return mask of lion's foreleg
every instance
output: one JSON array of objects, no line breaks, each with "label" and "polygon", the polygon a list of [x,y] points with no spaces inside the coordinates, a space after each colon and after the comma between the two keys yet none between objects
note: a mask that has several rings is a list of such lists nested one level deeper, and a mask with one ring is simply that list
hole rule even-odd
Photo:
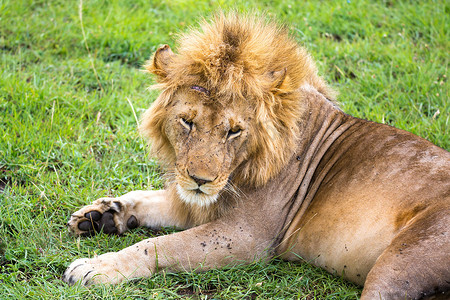
[{"label": "lion's foreleg", "polygon": [[165,226],[170,226],[181,227],[181,223],[179,222],[171,211],[171,203],[165,190],[157,191],[134,191],[117,198],[101,198],[95,201],[90,205],[84,207],[72,214],[68,223],[69,230],[76,235],[82,235],[100,231],[111,234],[120,234],[128,230],[141,226],[152,228],[159,228]]},{"label": "lion's foreleg", "polygon": [[71,284],[80,281],[84,284],[107,283],[118,283],[127,279],[141,277],[149,277],[156,272],[163,270],[178,271],[200,271],[236,264],[247,263],[270,255],[270,238],[257,234],[255,230],[243,229],[245,225],[223,223],[218,221],[173,234],[145,240],[115,253],[108,253],[89,259],[78,259],[69,266],[64,275],[63,280]]}]

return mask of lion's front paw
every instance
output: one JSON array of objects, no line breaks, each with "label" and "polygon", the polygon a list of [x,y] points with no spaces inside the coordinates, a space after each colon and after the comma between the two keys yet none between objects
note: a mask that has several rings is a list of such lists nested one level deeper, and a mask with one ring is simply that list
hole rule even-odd
[{"label": "lion's front paw", "polygon": [[95,275],[95,271],[93,267],[90,263],[90,259],[83,258],[74,261],[66,270],[63,275],[62,280],[68,284],[72,285],[80,281],[83,285],[87,285],[90,279]]},{"label": "lion's front paw", "polygon": [[97,200],[91,205],[86,206],[72,214],[67,224],[70,232],[76,235],[89,235],[93,233],[102,231],[108,234],[120,234],[129,229],[134,229],[139,225],[136,217],[132,215],[127,218],[125,217],[126,208],[119,200],[112,198],[102,198]]},{"label": "lion's front paw", "polygon": [[108,253],[91,259],[87,258],[76,259],[67,269],[62,277],[63,281],[71,285],[73,285],[79,282],[84,285],[89,285],[103,283],[118,283],[127,278],[124,275],[120,273],[118,269],[116,253]]}]

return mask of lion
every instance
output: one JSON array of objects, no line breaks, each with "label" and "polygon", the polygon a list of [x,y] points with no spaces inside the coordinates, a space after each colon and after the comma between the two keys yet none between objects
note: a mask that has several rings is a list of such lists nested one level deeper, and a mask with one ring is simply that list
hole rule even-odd
[{"label": "lion", "polygon": [[180,35],[178,51],[173,52],[167,44],[159,48],[144,68],[155,76],[160,95],[142,117],[140,130],[151,142],[152,151],[168,171],[166,189],[156,191],[134,191],[117,198],[102,198],[72,214],[68,223],[69,230],[78,236],[97,232],[120,234],[139,226],[154,228],[173,226],[185,230],[145,240],[120,251],[76,260],[65,271],[62,279],[70,284],[118,283],[130,278],[149,277],[162,270],[177,271],[193,270],[199,271],[279,257],[288,260],[305,260],[364,287],[361,299],[417,299],[436,293],[449,293],[450,283],[450,153],[411,133],[385,125],[353,117],[343,112],[336,103],[336,94],[319,75],[314,62],[306,50],[297,44],[284,27],[254,16],[219,13],[209,21],[202,21],[200,28]]}]

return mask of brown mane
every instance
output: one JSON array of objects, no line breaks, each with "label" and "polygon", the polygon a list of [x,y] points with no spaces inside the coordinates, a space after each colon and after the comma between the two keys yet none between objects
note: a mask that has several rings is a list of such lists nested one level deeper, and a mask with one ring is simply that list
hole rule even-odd
[{"label": "brown mane", "polygon": [[160,89],[162,93],[142,118],[141,132],[152,141],[152,149],[155,155],[170,168],[175,162],[175,153],[164,133],[164,123],[168,116],[168,110],[171,100],[171,95],[180,87],[199,86],[209,91],[215,100],[223,102],[232,101],[247,102],[253,109],[255,118],[251,125],[253,134],[249,137],[249,150],[250,156],[233,174],[233,182],[240,184],[262,185],[278,173],[292,155],[298,133],[298,124],[301,120],[303,108],[300,102],[299,87],[308,83],[331,100],[335,96],[318,75],[315,65],[307,52],[290,37],[286,29],[273,23],[265,22],[254,16],[241,16],[233,13],[226,16],[220,12],[213,19],[212,23],[202,22],[199,30],[193,30],[180,36],[177,54],[172,56],[166,68],[167,72],[162,72],[155,67],[151,59],[146,66],[147,71],[156,75],[158,84],[152,87]]}]

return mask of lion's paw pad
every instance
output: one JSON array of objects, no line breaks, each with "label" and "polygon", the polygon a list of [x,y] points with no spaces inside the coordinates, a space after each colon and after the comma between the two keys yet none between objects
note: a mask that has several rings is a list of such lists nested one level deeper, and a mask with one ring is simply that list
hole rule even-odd
[{"label": "lion's paw pad", "polygon": [[102,214],[97,211],[87,212],[84,216],[87,220],[79,222],[77,226],[79,230],[86,232],[87,234],[96,233],[102,231],[107,234],[117,234],[118,231],[115,225],[113,212],[107,211]]},{"label": "lion's paw pad", "polygon": [[71,216],[67,225],[72,234],[86,236],[101,232],[108,234],[120,234],[127,230],[135,228],[139,226],[139,222],[134,215],[125,217],[126,208],[119,201],[107,198],[103,198],[96,201],[91,205],[86,206],[73,214]]}]

